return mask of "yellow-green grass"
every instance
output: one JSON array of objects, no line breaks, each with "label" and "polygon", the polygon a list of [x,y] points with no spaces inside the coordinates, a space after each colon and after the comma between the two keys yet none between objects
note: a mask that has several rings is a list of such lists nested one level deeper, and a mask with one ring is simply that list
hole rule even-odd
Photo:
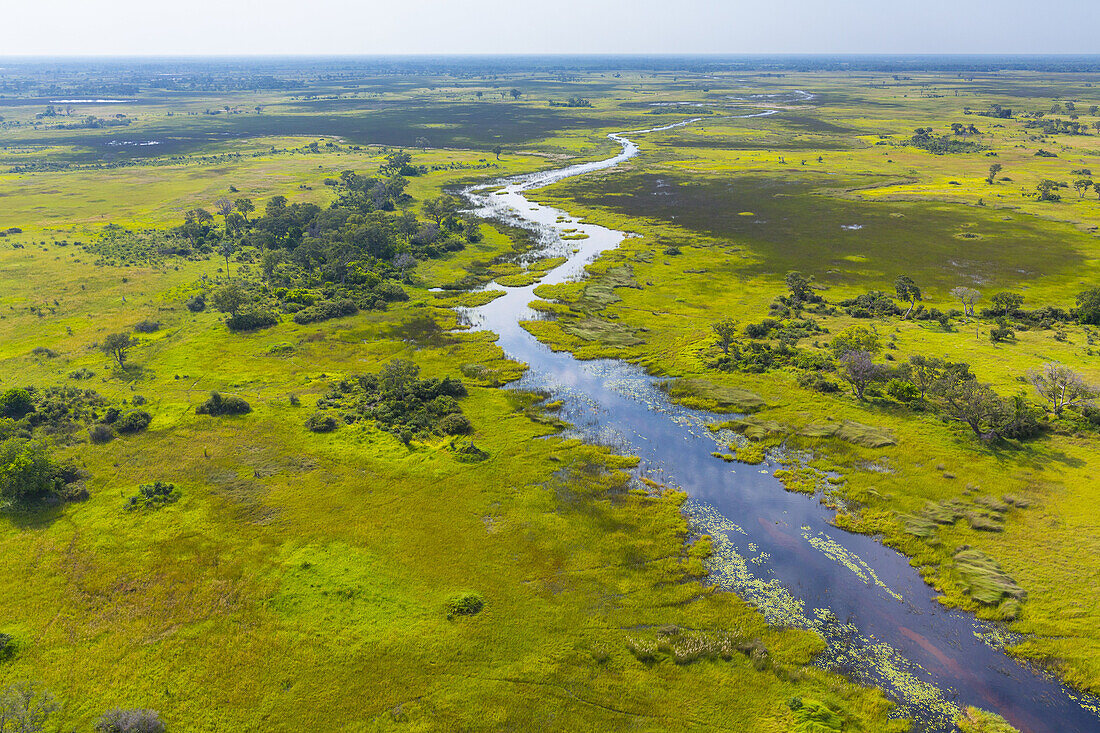
[{"label": "yellow-green grass", "polygon": [[[73,246],[27,245],[25,249],[0,248],[0,386],[70,384],[95,389],[114,401],[143,394],[154,419],[148,432],[95,447],[85,442],[60,449],[91,472],[89,501],[37,512],[0,514],[0,631],[16,638],[17,657],[0,665],[0,683],[38,679],[65,702],[60,725],[81,730],[111,706],[156,708],[174,730],[233,730],[513,728],[793,730],[802,722],[786,703],[792,696],[827,704],[854,730],[885,730],[889,704],[878,694],[808,665],[822,641],[809,633],[771,628],[744,602],[705,586],[706,539],[690,544],[677,492],[633,489],[620,470],[631,463],[570,440],[542,439],[551,429],[531,420],[526,399],[472,383],[462,406],[474,425],[473,442],[491,456],[482,463],[461,463],[441,438],[404,445],[395,436],[365,425],[318,436],[303,427],[315,399],[344,374],[375,371],[390,357],[413,358],[428,376],[457,376],[468,363],[517,377],[523,367],[505,360],[489,334],[455,334],[429,345],[408,341],[410,321],[427,318],[452,327],[456,317],[422,287],[390,309],[303,327],[288,321],[257,334],[231,335],[216,312],[190,313],[182,303],[200,277],[220,278],[218,261],[169,260],[160,266],[94,266],[94,257]],[[637,651],[666,644],[674,626],[685,639],[728,637],[745,648],[724,659],[677,663],[664,651],[651,660]],[[485,225],[485,243],[419,269],[424,287],[450,282],[474,259],[491,259],[513,245],[500,231]],[[164,324],[132,349],[127,370],[116,370],[94,343],[145,318]],[[185,166],[163,184],[185,205],[201,202],[225,182],[222,175]],[[176,482],[183,499],[158,511],[126,512],[124,505],[140,484],[155,480]],[[156,195],[138,194],[106,219],[130,224],[172,222],[175,214],[158,208]],[[210,389],[243,396],[254,412],[234,419],[193,414]],[[56,186],[73,186],[75,217],[95,189],[89,172],[56,173]],[[486,608],[476,616],[447,619],[447,602],[467,591],[483,596]],[[451,179],[441,174],[417,193],[434,194]],[[311,170],[290,165],[283,175],[307,181]],[[75,383],[65,375],[82,367],[97,375]],[[37,345],[59,352],[53,359],[30,354]]]}]

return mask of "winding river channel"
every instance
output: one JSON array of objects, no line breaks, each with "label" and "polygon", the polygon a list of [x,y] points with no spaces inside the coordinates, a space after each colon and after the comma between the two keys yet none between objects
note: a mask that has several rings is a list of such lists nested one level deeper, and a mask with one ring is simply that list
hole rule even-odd
[{"label": "winding river channel", "polygon": [[[914,718],[923,731],[951,731],[957,710],[969,704],[999,713],[1023,732],[1100,731],[1100,702],[1066,689],[1054,679],[1008,657],[1000,650],[1006,634],[968,614],[943,608],[906,558],[869,537],[845,532],[831,525],[832,513],[815,497],[786,491],[772,474],[776,466],[727,463],[711,455],[738,438],[731,434],[713,433],[705,426],[723,417],[674,405],[657,386],[659,381],[637,366],[617,360],[580,361],[566,352],[553,352],[520,325],[541,316],[529,308],[535,286],[505,287],[492,283],[485,288],[505,293],[484,306],[460,311],[472,329],[494,331],[505,354],[531,367],[513,388],[546,390],[565,403],[560,416],[572,424],[571,434],[641,458],[637,474],[683,489],[690,497],[684,508],[693,530],[714,536],[713,581],[749,600],[773,623],[815,630],[826,638],[828,648],[818,663],[861,682],[880,686],[899,703],[898,715]],[[604,251],[617,247],[628,234],[584,222],[566,212],[529,201],[523,193],[562,179],[613,167],[639,153],[632,137],[694,123],[695,119],[663,127],[609,135],[623,150],[607,160],[507,179],[464,192],[479,214],[526,228],[537,236],[536,257],[564,256],[567,261],[547,273],[541,283],[558,283],[582,278],[585,266]],[[587,239],[563,239],[579,232]]]}]

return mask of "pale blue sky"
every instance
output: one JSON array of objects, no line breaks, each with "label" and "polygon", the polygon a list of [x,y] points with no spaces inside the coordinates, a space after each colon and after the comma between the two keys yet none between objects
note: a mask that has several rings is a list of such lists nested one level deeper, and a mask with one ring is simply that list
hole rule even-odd
[{"label": "pale blue sky", "polygon": [[2,0],[0,14],[5,30],[0,55],[257,54],[520,53],[1100,53],[1100,0],[1064,0],[1050,4],[1033,0],[756,0],[508,0],[262,0]]}]

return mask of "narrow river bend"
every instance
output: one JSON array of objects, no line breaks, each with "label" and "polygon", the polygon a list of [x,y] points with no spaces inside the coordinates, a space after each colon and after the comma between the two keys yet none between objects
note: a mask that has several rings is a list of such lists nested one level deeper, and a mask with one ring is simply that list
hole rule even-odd
[{"label": "narrow river bend", "polygon": [[[993,641],[995,630],[965,613],[944,609],[906,558],[869,537],[845,532],[830,524],[831,513],[814,497],[786,491],[771,474],[775,467],[725,463],[711,454],[732,440],[732,435],[713,435],[705,426],[720,417],[672,404],[641,367],[615,360],[580,361],[565,352],[553,352],[520,325],[540,316],[528,307],[535,286],[505,287],[492,283],[485,287],[505,293],[487,305],[460,311],[473,329],[498,333],[500,346],[510,358],[527,363],[531,369],[513,388],[546,390],[565,403],[560,416],[574,425],[571,433],[641,458],[638,474],[684,490],[690,497],[684,509],[694,530],[714,536],[715,554],[711,565],[714,581],[750,601],[774,623],[812,629],[824,635],[829,647],[820,664],[864,683],[878,685],[899,703],[898,714],[914,718],[922,731],[952,731],[955,712],[970,704],[996,712],[1024,732],[1100,731],[1100,704],[1066,689],[1055,680],[1007,657]],[[619,154],[606,160],[508,179],[464,192],[481,216],[500,219],[533,231],[538,239],[537,257],[564,256],[568,260],[548,273],[541,283],[559,283],[583,277],[583,268],[602,252],[618,246],[627,234],[581,221],[565,212],[528,201],[523,192],[566,178],[613,167],[638,154],[638,146],[628,137],[693,123],[694,119],[663,127],[608,136],[623,147]],[[588,239],[565,241],[565,228],[588,235]]]}]

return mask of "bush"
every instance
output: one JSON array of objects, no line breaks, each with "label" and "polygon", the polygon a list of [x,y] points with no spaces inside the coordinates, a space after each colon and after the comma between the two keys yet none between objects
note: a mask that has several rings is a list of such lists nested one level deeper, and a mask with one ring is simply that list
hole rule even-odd
[{"label": "bush", "polygon": [[350,300],[345,299],[338,301],[323,301],[299,311],[293,316],[294,322],[300,325],[323,321],[344,316],[352,315],[358,312],[358,307]]},{"label": "bush", "polygon": [[125,710],[121,709],[114,709],[104,713],[94,726],[94,730],[98,733],[162,733],[166,732],[166,726],[161,720],[158,713],[152,710],[142,709]]},{"label": "bush", "polygon": [[31,353],[35,356],[50,358],[55,358],[59,355],[57,352],[49,348],[42,346],[34,348]]},{"label": "bush", "polygon": [[110,425],[101,423],[97,423],[88,428],[89,438],[93,444],[103,444],[108,442],[114,438],[114,431]]},{"label": "bush", "polygon": [[891,379],[886,386],[886,393],[892,398],[903,403],[908,403],[920,398],[920,390],[910,382],[897,379]]},{"label": "bush", "polygon": [[214,416],[227,415],[239,415],[249,413],[251,409],[250,405],[244,399],[234,396],[224,396],[213,390],[209,399],[196,407],[196,414],[202,414]]},{"label": "bush", "polygon": [[450,413],[441,418],[437,424],[438,429],[446,435],[458,435],[467,434],[472,431],[472,426],[468,418],[464,415],[460,413]]},{"label": "bush", "polygon": [[148,412],[141,410],[131,410],[120,417],[115,423],[115,429],[122,434],[131,434],[143,431],[147,428],[153,418]]},{"label": "bush", "polygon": [[200,294],[190,297],[185,304],[189,311],[196,313],[204,311],[206,307],[206,298]]},{"label": "bush", "polygon": [[236,332],[245,331],[250,331],[273,326],[279,323],[278,317],[274,314],[268,311],[256,310],[231,316],[226,320],[226,324],[230,331]]},{"label": "bush", "polygon": [[313,432],[322,433],[331,432],[337,428],[339,423],[335,417],[331,414],[320,411],[316,411],[305,422],[306,428]]},{"label": "bush", "polygon": [[151,484],[143,484],[139,486],[138,494],[130,498],[125,507],[127,511],[150,508],[155,509],[168,504],[174,503],[179,500],[181,493],[174,484],[160,481],[156,481]]},{"label": "bush", "polygon": [[1100,286],[1081,293],[1076,297],[1077,309],[1075,313],[1078,321],[1082,324],[1091,325],[1100,325]]},{"label": "bush", "polygon": [[456,616],[470,616],[478,614],[484,607],[485,603],[481,596],[472,592],[466,592],[449,600],[447,604],[447,618],[452,619]]},{"label": "bush", "polygon": [[17,650],[15,640],[10,634],[0,633],[0,663],[11,659],[15,654]]},{"label": "bush", "polygon": [[990,331],[990,340],[995,343],[1003,342],[1015,339],[1015,331],[1002,317]]},{"label": "bush", "polygon": [[27,389],[11,388],[0,395],[0,417],[18,420],[34,410],[34,403],[30,393]]},{"label": "bush", "polygon": [[152,333],[158,331],[161,327],[161,322],[155,321],[149,319],[145,319],[134,325],[134,331],[140,333]]},{"label": "bush", "polygon": [[40,444],[18,438],[11,438],[0,443],[0,499],[17,500],[47,494],[57,489],[63,483],[60,478],[58,468],[51,459],[45,447]]},{"label": "bush", "polygon": [[797,379],[799,386],[809,389],[813,389],[819,392],[829,394],[840,392],[839,384],[826,378],[818,372],[804,372],[799,374]]},{"label": "bush", "polygon": [[405,290],[398,284],[392,281],[384,281],[374,288],[375,293],[384,300],[388,302],[407,301],[409,297]]}]

